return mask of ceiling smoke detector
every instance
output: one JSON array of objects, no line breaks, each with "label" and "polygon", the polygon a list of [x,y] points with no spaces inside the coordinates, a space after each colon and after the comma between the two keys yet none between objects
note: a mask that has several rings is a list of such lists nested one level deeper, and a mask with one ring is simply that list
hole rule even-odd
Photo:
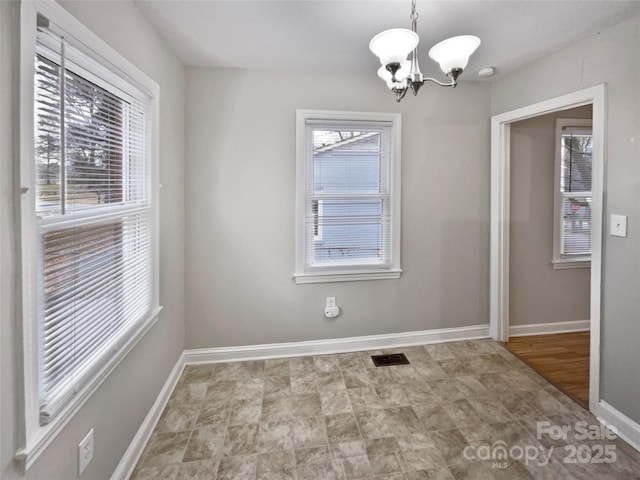
[{"label": "ceiling smoke detector", "polygon": [[494,75],[495,71],[496,70],[492,67],[487,67],[480,69],[478,72],[478,76],[483,77],[490,77]]}]

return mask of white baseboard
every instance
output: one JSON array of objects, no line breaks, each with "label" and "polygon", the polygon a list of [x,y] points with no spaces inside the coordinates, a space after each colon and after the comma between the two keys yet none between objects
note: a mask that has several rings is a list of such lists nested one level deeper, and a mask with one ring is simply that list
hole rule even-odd
[{"label": "white baseboard", "polygon": [[601,400],[592,412],[601,423],[615,428],[617,436],[624,440],[635,449],[640,451],[640,424],[631,419],[606,402]]},{"label": "white baseboard", "polygon": [[466,340],[489,338],[489,325],[472,326],[398,333],[322,340],[230,347],[223,347],[185,350],[184,355],[186,364],[209,363],[302,356],[382,349],[397,347]]},{"label": "white baseboard", "polygon": [[171,396],[179,380],[185,365],[184,356],[184,351],[179,357],[163,386],[155,401],[128,447],[111,477],[111,480],[126,480],[130,478],[143,452],[145,447],[151,436],[155,427]]},{"label": "white baseboard", "polygon": [[522,325],[511,325],[509,328],[509,336],[513,337],[517,336],[540,335],[586,331],[590,330],[590,320],[578,320],[576,321],[569,321],[549,323]]}]

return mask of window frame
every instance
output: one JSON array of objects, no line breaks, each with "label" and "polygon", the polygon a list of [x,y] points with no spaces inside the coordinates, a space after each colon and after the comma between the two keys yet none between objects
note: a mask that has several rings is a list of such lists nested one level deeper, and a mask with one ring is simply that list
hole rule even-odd
[{"label": "window frame", "polygon": [[[399,279],[402,273],[401,264],[401,113],[358,112],[298,109],[296,113],[296,171],[295,270],[293,277],[297,284],[388,279]],[[315,122],[326,122],[329,127],[333,123],[348,124],[356,129],[358,125],[371,127],[372,123],[390,123],[388,140],[390,149],[389,161],[389,200],[391,211],[389,261],[382,265],[352,265],[341,267],[336,265],[308,268],[305,263],[305,215],[306,185],[309,163],[307,157],[308,146],[307,125],[308,121]]]},{"label": "window frame", "polygon": [[[553,238],[552,267],[558,270],[565,269],[590,268],[591,264],[591,255],[581,255],[563,256],[562,251],[562,234],[564,214],[563,209],[563,194],[561,190],[562,154],[562,133],[564,128],[569,127],[593,127],[592,119],[588,118],[569,119],[567,118],[557,118],[555,126],[554,157],[554,209],[553,232]],[[582,192],[580,194],[574,196],[582,196]]]},{"label": "window frame", "polygon": [[[22,3],[20,13],[20,79],[19,86],[20,118],[19,122],[20,198],[20,227],[22,298],[20,315],[22,327],[19,331],[22,354],[24,404],[21,409],[20,430],[20,444],[15,457],[24,472],[28,469],[109,375],[157,321],[162,308],[159,304],[159,214],[158,206],[159,190],[158,148],[159,140],[159,85],[98,37],[56,2],[37,0]],[[40,252],[35,197],[36,188],[34,130],[34,59],[36,52],[36,21],[39,12],[67,33],[68,38],[94,62],[111,72],[110,81],[117,85],[123,81],[134,85],[149,96],[151,117],[149,181],[152,272],[151,307],[149,314],[141,321],[124,330],[118,337],[118,349],[104,362],[66,405],[46,425],[40,425],[39,368],[38,288],[38,265],[44,255]]]}]

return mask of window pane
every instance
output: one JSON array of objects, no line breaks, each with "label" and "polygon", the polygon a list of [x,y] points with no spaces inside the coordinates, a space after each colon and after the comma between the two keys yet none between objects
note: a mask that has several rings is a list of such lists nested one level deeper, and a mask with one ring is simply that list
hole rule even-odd
[{"label": "window pane", "polygon": [[104,349],[113,343],[121,329],[138,321],[149,311],[151,300],[151,239],[148,212],[126,216],[121,219],[49,232],[43,235],[44,261],[42,276],[44,295],[40,327],[42,334],[40,373],[42,410],[41,421],[46,424],[54,413],[49,404],[57,401],[61,392],[73,390],[81,371],[109,352]]},{"label": "window pane", "polygon": [[[43,379],[47,390],[51,389],[83,361],[91,351],[87,349],[109,330],[117,329],[123,319],[101,320],[108,312],[117,311],[118,305],[122,303],[122,272],[117,270],[106,275],[112,263],[122,263],[122,228],[119,222],[101,225],[69,229],[49,233],[44,236],[44,346]],[[102,328],[96,328],[99,323],[103,323]]]},{"label": "window pane", "polygon": [[591,225],[592,221],[591,196],[572,196],[564,194],[562,200],[563,217],[562,228],[561,253],[564,256],[581,255],[587,255],[591,254]]},{"label": "window pane", "polygon": [[591,191],[592,187],[592,140],[591,129],[587,127],[564,127],[562,130],[562,142],[561,149],[562,153],[561,176],[561,192],[584,192]]},{"label": "window pane", "polygon": [[311,260],[310,264],[335,263],[380,263],[383,259],[383,229],[388,221],[383,214],[383,200],[355,201],[323,200],[322,216],[316,216],[319,228],[322,232],[322,240],[315,243],[314,256]]},{"label": "window pane", "polygon": [[313,130],[313,136],[314,152],[313,157],[314,169],[313,173],[314,177],[313,189],[315,193],[377,193],[381,192],[380,183],[381,172],[380,163],[380,153],[381,135],[379,131],[369,132],[333,130]]},{"label": "window pane", "polygon": [[[67,68],[63,85],[59,65],[41,55],[37,55],[35,81],[35,124],[36,208],[38,213],[61,214],[106,204],[123,203],[135,203],[147,200],[147,167],[144,159],[147,154],[145,141],[148,121],[144,113],[147,107],[140,102],[122,98],[116,94],[91,82]],[[66,94],[60,94],[63,87]]]},{"label": "window pane", "polygon": [[123,201],[123,174],[122,170],[123,152],[123,101],[108,91],[67,70],[65,81],[65,123],[67,186],[66,204],[69,208],[108,203],[116,203]]}]

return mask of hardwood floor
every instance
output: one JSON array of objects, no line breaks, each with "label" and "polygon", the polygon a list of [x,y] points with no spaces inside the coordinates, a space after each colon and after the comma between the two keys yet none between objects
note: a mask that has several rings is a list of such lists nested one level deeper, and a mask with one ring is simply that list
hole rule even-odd
[{"label": "hardwood floor", "polygon": [[560,334],[513,337],[504,345],[512,352],[558,388],[588,409],[589,399],[589,367],[590,337],[589,332],[578,332]]}]

